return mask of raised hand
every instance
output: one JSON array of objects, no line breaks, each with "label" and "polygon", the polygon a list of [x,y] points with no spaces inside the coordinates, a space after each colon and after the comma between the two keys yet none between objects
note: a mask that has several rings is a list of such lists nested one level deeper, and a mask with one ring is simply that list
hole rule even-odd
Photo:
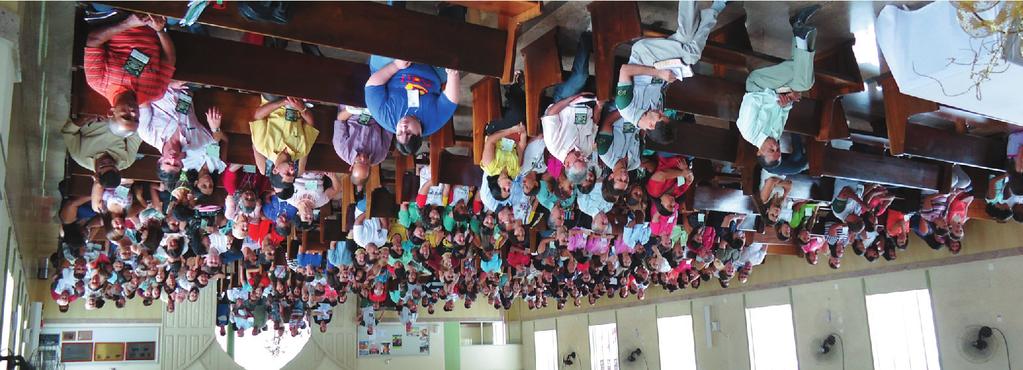
[{"label": "raised hand", "polygon": [[209,125],[211,130],[217,131],[221,126],[222,119],[222,115],[217,107],[211,107],[206,113],[207,122]]}]

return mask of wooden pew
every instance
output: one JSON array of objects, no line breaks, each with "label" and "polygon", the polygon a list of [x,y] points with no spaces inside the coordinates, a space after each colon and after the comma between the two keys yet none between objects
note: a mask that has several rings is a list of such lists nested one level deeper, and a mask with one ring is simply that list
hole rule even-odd
[{"label": "wooden pew", "polygon": [[507,84],[512,82],[514,71],[518,27],[523,23],[541,14],[541,4],[536,1],[452,1],[448,3],[464,6],[468,8],[496,14],[498,18],[498,28],[506,32],[504,62],[501,81]]},{"label": "wooden pew", "polygon": [[[671,31],[644,29],[641,23],[636,2],[594,2],[589,5],[594,32],[595,58],[598,80],[598,98],[607,99],[612,95],[616,72],[614,68],[614,54],[616,46],[642,37],[665,37],[671,35]],[[745,30],[745,16],[716,29],[709,38],[701,57],[701,61],[718,67],[716,74],[723,75],[721,67],[748,74],[752,69],[781,62],[781,58],[753,51],[748,38],[741,33]],[[815,80],[833,96],[851,93],[863,90],[862,78],[851,47],[855,40],[849,40],[834,49],[817,53],[815,60]]]},{"label": "wooden pew", "polygon": [[330,104],[364,105],[364,85],[369,75],[367,65],[330,58],[313,56],[281,49],[275,49],[233,41],[201,36],[182,32],[170,32],[177,55],[174,79],[193,83],[247,91],[297,97]]},{"label": "wooden pew", "polygon": [[942,121],[952,125],[959,122],[951,122],[937,103],[902,94],[893,78],[889,74],[881,78],[884,100],[889,148],[893,155],[905,154],[968,166],[997,171],[1001,171],[1005,157],[1004,140],[974,136],[913,123],[918,119],[926,119]]},{"label": "wooden pew", "polygon": [[[411,201],[418,190],[418,174],[415,170],[415,164],[412,156],[406,156],[402,155],[395,150],[390,157],[394,159],[395,163],[395,201],[399,204],[405,201]],[[407,189],[411,190],[411,194]]]},{"label": "wooden pew", "polygon": [[441,177],[441,168],[440,164],[442,160],[442,153],[446,152],[446,148],[454,145],[454,131],[453,124],[449,123],[429,138],[430,142],[430,150],[429,157],[430,161],[431,177],[435,182]]},{"label": "wooden pew", "polygon": [[[668,87],[665,98],[665,107],[694,114],[733,122],[737,120],[742,98],[745,93],[744,84],[710,76],[696,75],[680,82],[674,83]],[[838,138],[833,135],[848,135],[847,126],[844,130],[834,128],[831,122],[841,122],[845,126],[844,109],[826,109],[826,104],[838,104],[834,101],[823,101],[811,98],[803,98],[793,106],[785,126],[785,131],[815,138],[820,136],[822,126],[827,128],[829,135],[828,140]]]},{"label": "wooden pew", "polygon": [[[442,170],[436,179],[438,184],[462,185],[479,187],[483,180],[483,173],[481,168],[477,165],[473,163],[470,157],[454,154],[448,151],[442,151],[440,162],[431,162],[431,169],[436,167]],[[441,163],[437,166],[433,163]]]},{"label": "wooden pew", "polygon": [[691,190],[694,194],[694,199],[693,208],[697,210],[706,211],[715,211],[753,215],[760,214],[760,210],[755,204],[752,196],[743,194],[742,190],[710,186],[697,186]]},{"label": "wooden pew", "polygon": [[617,79],[618,71],[615,67],[615,51],[618,45],[629,42],[642,36],[642,31],[638,7],[635,2],[615,1],[594,1],[587,6],[590,13],[593,33],[593,57],[597,82],[596,91],[598,99],[605,100],[613,98]]},{"label": "wooden pew", "polygon": [[[494,29],[371,2],[309,2],[295,3],[291,8],[291,21],[286,24],[247,21],[239,13],[236,3],[225,2],[225,10],[207,9],[199,19],[200,23],[213,26],[370,54],[386,56],[501,78],[503,72],[508,31]],[[127,10],[178,18],[185,13],[187,4],[175,2],[106,2],[110,5]]]},{"label": "wooden pew", "polygon": [[473,124],[472,128],[473,156],[473,162],[478,165],[481,160],[484,148],[485,134],[485,128],[488,123],[494,120],[498,119],[502,116],[501,107],[500,87],[496,78],[483,78],[471,87],[473,97],[472,118]]},{"label": "wooden pew", "polygon": [[736,155],[738,146],[741,139],[739,133],[733,129],[729,130],[693,123],[672,122],[676,127],[676,137],[670,144],[662,145],[648,140],[646,144],[649,149],[674,153],[705,159],[727,162],[736,162]]},{"label": "wooden pew", "polygon": [[809,157],[809,176],[823,176],[918,189],[938,191],[942,188],[941,184],[942,168],[936,164],[880,155],[843,150],[830,147],[820,142],[810,142],[807,148]]},{"label": "wooden pew", "polygon": [[557,44],[557,28],[556,27],[522,49],[524,61],[524,75],[526,102],[526,126],[528,135],[532,137],[541,134],[540,116],[542,116],[541,103],[541,95],[545,89],[562,81],[562,74],[561,59]]}]

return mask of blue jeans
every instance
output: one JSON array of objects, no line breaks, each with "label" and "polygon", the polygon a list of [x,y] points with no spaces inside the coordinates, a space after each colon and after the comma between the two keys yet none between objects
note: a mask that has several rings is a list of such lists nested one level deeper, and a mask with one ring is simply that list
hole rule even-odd
[{"label": "blue jeans", "polygon": [[589,76],[589,59],[592,46],[592,35],[588,32],[584,32],[580,37],[578,43],[571,74],[568,79],[554,87],[553,96],[555,102],[563,100],[580,92],[584,87]]},{"label": "blue jeans", "polygon": [[792,138],[791,143],[792,153],[783,153],[778,165],[774,167],[765,169],[770,173],[778,175],[792,175],[800,173],[808,168],[808,159],[806,156],[806,151],[804,145],[804,138],[800,135],[789,134]]}]

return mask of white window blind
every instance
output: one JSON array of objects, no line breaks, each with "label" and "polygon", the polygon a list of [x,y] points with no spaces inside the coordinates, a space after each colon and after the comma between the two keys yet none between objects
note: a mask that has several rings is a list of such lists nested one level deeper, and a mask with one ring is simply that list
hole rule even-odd
[{"label": "white window blind", "polygon": [[556,330],[542,330],[534,332],[535,359],[536,363],[536,370],[558,370],[558,362],[557,335]]},{"label": "white window blind", "polygon": [[618,357],[617,327],[615,323],[599,325],[589,326],[591,365],[591,370],[619,370]]},{"label": "white window blind", "polygon": [[661,370],[697,370],[695,351],[695,346],[692,315],[682,315],[679,316],[657,318],[657,324],[660,359]]},{"label": "white window blind", "polygon": [[873,357],[875,370],[940,370],[933,314],[929,292],[925,289],[882,294],[866,295],[866,304]]},{"label": "white window blind", "polygon": [[791,305],[785,304],[751,308],[746,309],[747,332],[748,338],[751,370],[798,370],[798,365],[792,316]]}]

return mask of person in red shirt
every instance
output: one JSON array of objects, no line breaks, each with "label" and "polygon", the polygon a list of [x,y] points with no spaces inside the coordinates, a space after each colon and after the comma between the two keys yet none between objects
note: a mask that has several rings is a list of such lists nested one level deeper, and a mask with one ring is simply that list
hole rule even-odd
[{"label": "person in red shirt", "polygon": [[84,68],[88,85],[107,99],[111,105],[112,120],[122,132],[134,132],[138,126],[139,104],[147,103],[161,97],[166,89],[175,70],[175,50],[171,39],[164,30],[167,19],[157,16],[132,14],[123,21],[112,26],[95,30],[88,34],[84,55]]}]

